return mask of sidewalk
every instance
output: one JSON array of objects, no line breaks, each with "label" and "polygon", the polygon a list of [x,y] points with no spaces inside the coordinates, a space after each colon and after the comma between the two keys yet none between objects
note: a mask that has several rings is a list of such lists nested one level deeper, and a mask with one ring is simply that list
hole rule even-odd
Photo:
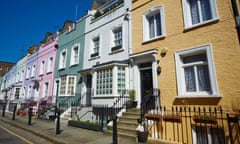
[{"label": "sidewalk", "polygon": [[[112,142],[112,136],[110,135],[104,134],[101,132],[92,131],[84,129],[72,127],[63,124],[62,123],[60,127],[61,133],[57,135],[56,134],[56,129],[55,131],[56,126],[54,122],[53,121],[43,120],[35,118],[32,118],[32,125],[28,126],[28,116],[23,117],[19,116],[16,116],[15,120],[12,120],[12,114],[6,112],[4,117],[3,118],[1,114],[0,117],[0,121],[10,124],[16,127],[30,132],[34,134],[50,141],[57,144],[97,144],[95,143],[102,144],[111,144]],[[118,144],[135,144],[136,142],[130,139],[129,139],[118,137]]]}]

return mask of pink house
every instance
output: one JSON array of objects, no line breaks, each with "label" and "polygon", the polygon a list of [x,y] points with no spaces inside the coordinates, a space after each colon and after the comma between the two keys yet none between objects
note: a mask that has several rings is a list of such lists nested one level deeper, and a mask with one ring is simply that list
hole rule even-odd
[{"label": "pink house", "polygon": [[55,60],[57,48],[57,42],[58,38],[56,32],[55,34],[47,33],[44,39],[41,43],[39,49],[37,66],[36,73],[36,78],[38,82],[39,86],[38,91],[38,106],[40,109],[41,105],[47,106],[45,104],[50,105],[54,103],[55,103],[55,98],[53,95],[54,75]]}]

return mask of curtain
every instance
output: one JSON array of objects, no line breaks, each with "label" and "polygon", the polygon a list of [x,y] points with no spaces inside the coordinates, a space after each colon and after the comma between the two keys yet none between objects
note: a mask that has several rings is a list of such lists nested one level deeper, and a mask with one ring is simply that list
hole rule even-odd
[{"label": "curtain", "polygon": [[210,83],[209,74],[208,65],[200,65],[202,66],[198,66],[198,76],[199,90],[202,91],[210,91]]},{"label": "curtain", "polygon": [[188,67],[184,69],[185,75],[185,80],[186,90],[187,92],[196,91],[196,84],[195,79],[194,68],[192,67]]},{"label": "curtain", "polygon": [[149,36],[150,38],[154,38],[155,34],[154,25],[154,18],[155,17],[152,16],[148,17],[149,27]]},{"label": "curtain", "polygon": [[203,21],[205,21],[211,19],[212,15],[211,17],[211,12],[210,7],[209,0],[201,0],[201,5],[202,17]]},{"label": "curtain", "polygon": [[191,16],[192,20],[192,24],[196,24],[200,22],[199,19],[198,3],[198,0],[189,0],[190,8]]}]

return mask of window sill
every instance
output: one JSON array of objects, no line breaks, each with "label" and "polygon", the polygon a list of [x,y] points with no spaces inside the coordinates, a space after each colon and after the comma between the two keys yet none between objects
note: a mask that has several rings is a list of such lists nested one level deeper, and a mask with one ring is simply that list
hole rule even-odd
[{"label": "window sill", "polygon": [[59,68],[58,70],[60,71],[65,69],[65,67],[63,68]]},{"label": "window sill", "polygon": [[45,74],[51,74],[53,72],[51,71],[50,71]]},{"label": "window sill", "polygon": [[78,65],[78,63],[70,65],[70,67],[73,67]]},{"label": "window sill", "polygon": [[96,56],[95,57],[91,57],[90,56],[89,61],[95,60],[100,58],[100,56]]},{"label": "window sill", "polygon": [[122,48],[120,49],[116,49],[118,50],[110,51],[112,52],[108,54],[111,55],[122,52],[125,50]]},{"label": "window sill", "polygon": [[164,35],[162,35],[158,37],[152,39],[146,40],[143,41],[142,44],[146,44],[152,42],[163,39],[167,36]]},{"label": "window sill", "polygon": [[217,105],[222,97],[218,95],[193,95],[189,96],[176,96],[175,99],[173,103],[176,105]]},{"label": "window sill", "polygon": [[59,95],[59,97],[74,97],[76,95]]},{"label": "window sill", "polygon": [[106,95],[108,94],[104,95],[95,95],[91,97],[94,99],[99,99],[106,98],[104,99],[109,98],[113,98],[117,97],[111,94]]},{"label": "window sill", "polygon": [[40,77],[44,75],[45,74],[39,74]]},{"label": "window sill", "polygon": [[196,28],[202,27],[203,26],[212,24],[218,22],[219,20],[217,17],[216,19],[208,20],[209,21],[204,21],[204,22],[189,26],[187,26],[184,28],[184,32],[186,32]]}]

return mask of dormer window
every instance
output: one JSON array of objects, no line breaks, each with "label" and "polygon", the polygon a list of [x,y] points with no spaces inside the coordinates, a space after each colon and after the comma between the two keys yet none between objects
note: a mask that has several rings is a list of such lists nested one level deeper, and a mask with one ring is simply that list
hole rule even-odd
[{"label": "dormer window", "polygon": [[75,30],[75,26],[76,28],[75,23],[73,23],[69,25],[68,28],[68,32],[70,32],[74,30]]}]

